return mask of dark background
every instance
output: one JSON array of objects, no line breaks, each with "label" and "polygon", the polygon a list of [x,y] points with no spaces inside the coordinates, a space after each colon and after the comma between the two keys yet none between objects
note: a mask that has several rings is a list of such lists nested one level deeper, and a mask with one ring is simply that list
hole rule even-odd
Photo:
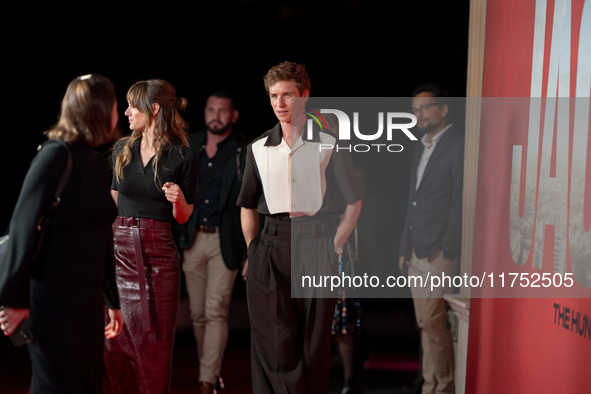
[{"label": "dark background", "polygon": [[203,126],[202,110],[207,94],[221,88],[231,91],[236,97],[241,112],[237,128],[251,138],[272,127],[276,122],[261,80],[268,69],[281,61],[289,60],[305,64],[312,82],[311,95],[319,97],[408,97],[419,84],[429,81],[441,83],[455,96],[465,96],[469,0],[453,1],[386,2],[352,0],[338,1],[280,1],[236,0],[208,5],[204,2],[181,4],[170,1],[129,5],[122,3],[94,2],[42,5],[7,5],[2,16],[3,100],[4,120],[1,167],[7,175],[3,193],[0,232],[6,228],[24,176],[38,144],[45,140],[42,133],[56,122],[62,97],[70,80],[85,73],[97,73],[110,77],[118,91],[121,129],[126,133],[125,92],[135,81],[151,78],[166,79],[175,86],[178,94],[190,100],[186,115],[194,130]]},{"label": "dark background", "polygon": [[[451,96],[464,97],[466,88],[469,1],[368,1],[354,0],[332,1],[283,1],[235,0],[211,4],[205,2],[179,3],[170,1],[134,4],[95,2],[33,5],[29,3],[3,5],[0,27],[1,31],[3,118],[1,167],[3,171],[2,206],[0,213],[0,231],[5,232],[24,177],[38,145],[44,141],[43,132],[56,123],[62,98],[68,83],[77,76],[89,73],[103,74],[114,82],[118,95],[121,131],[127,133],[125,92],[136,81],[152,78],[166,79],[176,87],[178,96],[186,97],[190,103],[185,115],[194,131],[203,127],[203,108],[206,97],[215,90],[226,89],[235,96],[241,115],[235,128],[252,139],[277,123],[261,80],[268,69],[281,61],[289,60],[305,64],[312,82],[311,95],[318,97],[409,97],[415,87],[426,82],[436,82],[447,88]],[[383,172],[366,186],[368,192],[359,222],[363,263],[391,271],[397,259],[398,245],[407,196],[409,165],[413,149],[406,140],[404,152],[384,157]],[[367,327],[389,335],[397,332],[399,309],[406,309],[404,315],[412,325],[412,303],[406,299],[393,303],[377,300],[365,303]],[[243,297],[242,281],[237,280],[238,298]],[[416,340],[414,336],[411,345],[414,353]],[[385,317],[384,310],[394,310]],[[8,346],[9,340],[3,339],[2,344]]]}]

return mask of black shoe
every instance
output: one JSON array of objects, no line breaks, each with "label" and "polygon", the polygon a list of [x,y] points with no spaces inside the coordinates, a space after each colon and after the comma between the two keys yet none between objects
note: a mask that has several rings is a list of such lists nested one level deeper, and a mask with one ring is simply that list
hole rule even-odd
[{"label": "black shoe", "polygon": [[214,394],[215,392],[214,386],[210,383],[204,382],[199,382],[199,393],[202,394]]}]

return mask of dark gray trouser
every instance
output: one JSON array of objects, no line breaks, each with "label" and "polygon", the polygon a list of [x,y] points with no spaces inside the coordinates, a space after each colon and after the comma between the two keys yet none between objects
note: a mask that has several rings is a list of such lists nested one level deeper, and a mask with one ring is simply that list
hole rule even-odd
[{"label": "dark gray trouser", "polygon": [[[251,348],[253,392],[258,394],[271,393],[327,393],[329,376],[331,325],[334,313],[335,298],[291,298],[291,276],[292,224],[298,229],[298,224],[267,217],[262,233],[253,240],[248,250],[249,268],[247,279],[247,293],[251,326]],[[302,232],[298,230],[298,236],[293,247],[308,258],[310,253],[314,254],[319,245],[326,245],[327,250],[332,250],[332,232],[323,226],[317,230],[306,234],[307,228]]]}]

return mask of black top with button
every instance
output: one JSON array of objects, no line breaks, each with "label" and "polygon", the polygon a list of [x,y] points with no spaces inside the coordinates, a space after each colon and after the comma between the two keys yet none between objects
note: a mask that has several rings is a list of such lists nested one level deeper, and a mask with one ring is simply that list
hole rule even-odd
[{"label": "black top with button", "polygon": [[[219,167],[216,171],[214,176],[204,193],[200,201],[196,201],[197,206],[196,212],[198,213],[197,224],[209,226],[219,226],[220,220],[221,193],[223,178],[223,168]],[[206,152],[204,145],[199,152],[199,179],[205,179],[215,160],[218,153],[229,139],[223,139],[217,146],[217,152],[213,157],[209,157]]]}]

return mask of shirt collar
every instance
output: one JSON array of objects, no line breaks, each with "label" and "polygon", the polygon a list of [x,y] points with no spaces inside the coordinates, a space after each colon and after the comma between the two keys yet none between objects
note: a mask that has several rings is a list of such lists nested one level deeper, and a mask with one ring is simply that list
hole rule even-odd
[{"label": "shirt collar", "polygon": [[[219,142],[218,141],[217,147],[217,151],[218,151],[229,141],[232,136],[232,134],[229,134],[228,136]],[[206,134],[205,142],[202,145],[200,149],[200,152],[205,150],[205,149],[207,142],[207,140],[208,138]]]},{"label": "shirt collar", "polygon": [[[281,124],[279,121],[271,131],[264,145],[267,146],[277,146],[281,144],[282,140],[282,131]],[[308,133],[306,129],[301,136],[303,142],[307,141],[314,142],[320,142],[319,130],[313,126],[312,131],[312,138],[308,138]]]},{"label": "shirt collar", "polygon": [[421,139],[422,144],[427,148],[431,147],[435,147],[438,142],[442,137],[445,132],[451,128],[452,124],[450,123],[439,132],[431,139],[431,143],[429,144],[427,140],[428,137],[426,133]]},{"label": "shirt collar", "polygon": [[281,124],[278,122],[275,127],[271,130],[269,135],[264,145],[267,146],[277,146],[281,144],[282,138],[282,131]]}]

